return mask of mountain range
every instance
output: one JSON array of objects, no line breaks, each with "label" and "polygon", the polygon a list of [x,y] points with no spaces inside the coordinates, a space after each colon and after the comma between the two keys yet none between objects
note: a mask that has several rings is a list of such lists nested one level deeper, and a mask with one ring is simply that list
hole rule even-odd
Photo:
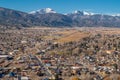
[{"label": "mountain range", "polygon": [[115,15],[107,15],[91,13],[92,12],[81,11],[77,10],[72,13],[63,14],[59,13],[58,13],[52,9],[51,8],[47,8],[34,11],[32,11],[28,13],[15,10],[5,8],[1,7],[0,8],[0,28],[17,28],[28,27],[39,26],[56,27],[120,27],[120,18],[119,14]]}]

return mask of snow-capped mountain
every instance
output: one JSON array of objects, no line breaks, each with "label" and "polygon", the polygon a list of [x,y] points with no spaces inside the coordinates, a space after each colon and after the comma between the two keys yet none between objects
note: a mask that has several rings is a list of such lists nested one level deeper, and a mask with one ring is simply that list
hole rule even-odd
[{"label": "snow-capped mountain", "polygon": [[120,16],[120,14],[114,14],[111,16]]},{"label": "snow-capped mountain", "polygon": [[85,11],[83,11],[84,15],[94,15],[94,13]]},{"label": "snow-capped mountain", "polygon": [[56,13],[53,9],[49,8],[46,8],[42,9],[38,9],[40,10],[30,12],[29,14],[41,14],[52,13]]},{"label": "snow-capped mountain", "polygon": [[[43,8],[45,9],[41,9],[34,11],[32,11],[28,14],[42,14],[53,13],[57,13],[57,12],[50,8]],[[84,16],[82,15],[93,15],[95,14],[90,12],[84,11],[75,10],[73,13],[64,14],[67,15],[72,14]]]},{"label": "snow-capped mountain", "polygon": [[[0,26],[10,27],[14,26],[18,28],[23,27],[40,26],[61,27],[61,26],[74,27],[74,26],[81,27],[85,26],[90,27],[101,27],[99,26],[108,27],[120,27],[120,17],[119,12],[117,15],[113,16],[111,14],[107,15],[109,14],[96,14],[96,13],[94,14],[89,12],[81,11],[76,11],[72,13],[70,13],[66,15],[58,13],[57,13],[53,10],[49,8],[42,9],[40,10],[34,11],[29,14],[28,13],[15,10],[4,8],[0,7],[0,16],[3,16],[1,17],[0,18]],[[53,14],[45,14],[47,13],[55,13]],[[30,15],[33,14],[35,15]]]},{"label": "snow-capped mountain", "polygon": [[90,12],[84,11],[79,11],[77,10],[75,11],[71,14],[75,14],[86,15],[93,15],[95,14]]},{"label": "snow-capped mountain", "polygon": [[77,15],[83,16],[85,14],[81,11],[76,11],[78,10],[74,11],[74,12],[70,14]]}]

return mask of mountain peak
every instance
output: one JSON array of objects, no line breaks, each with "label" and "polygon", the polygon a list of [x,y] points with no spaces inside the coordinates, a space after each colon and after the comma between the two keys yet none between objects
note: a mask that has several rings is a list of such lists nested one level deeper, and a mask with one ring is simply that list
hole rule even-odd
[{"label": "mountain peak", "polygon": [[94,15],[94,13],[85,11],[83,11],[84,15]]},{"label": "mountain peak", "polygon": [[75,10],[73,14],[77,14],[84,15],[92,15],[95,14],[90,12],[84,11],[83,11]]},{"label": "mountain peak", "polygon": [[52,13],[56,13],[53,9],[49,8],[45,8],[43,9],[38,9],[40,10],[30,12],[30,14],[37,14],[35,13],[40,14]]},{"label": "mountain peak", "polygon": [[76,14],[81,13],[81,11],[75,10],[74,13]]},{"label": "mountain peak", "polygon": [[84,15],[82,11],[76,10],[72,13],[75,14],[79,14]]},{"label": "mountain peak", "polygon": [[114,14],[111,16],[120,16],[120,14]]}]

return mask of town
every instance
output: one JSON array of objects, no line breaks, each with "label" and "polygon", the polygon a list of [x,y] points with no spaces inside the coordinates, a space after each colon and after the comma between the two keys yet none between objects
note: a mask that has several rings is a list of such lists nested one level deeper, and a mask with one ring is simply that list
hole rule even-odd
[{"label": "town", "polygon": [[84,27],[64,28],[36,27],[34,28],[13,29],[9,30],[1,30],[0,33],[0,80],[120,80],[120,29],[118,28],[112,28],[96,27],[98,28],[93,27],[89,28],[90,27]]}]

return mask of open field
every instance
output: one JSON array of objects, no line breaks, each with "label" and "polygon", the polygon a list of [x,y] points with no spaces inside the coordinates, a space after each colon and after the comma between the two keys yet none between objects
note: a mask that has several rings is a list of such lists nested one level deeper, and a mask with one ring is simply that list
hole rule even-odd
[{"label": "open field", "polygon": [[89,36],[89,34],[84,32],[79,31],[75,30],[77,31],[72,30],[74,31],[69,31],[71,32],[67,31],[68,32],[64,31],[60,33],[64,36],[60,38],[55,42],[61,43],[75,41],[79,41],[81,39]]}]

